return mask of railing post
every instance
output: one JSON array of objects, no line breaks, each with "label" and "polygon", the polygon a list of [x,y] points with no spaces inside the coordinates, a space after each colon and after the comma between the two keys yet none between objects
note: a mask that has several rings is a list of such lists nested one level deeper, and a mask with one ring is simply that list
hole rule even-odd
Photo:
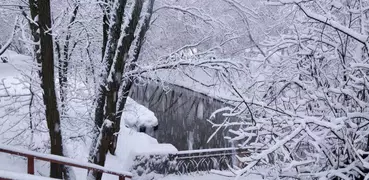
[{"label": "railing post", "polygon": [[27,167],[27,172],[28,174],[32,174],[33,176],[34,172],[34,157],[30,156],[27,156],[27,162],[28,160]]},{"label": "railing post", "polygon": [[125,180],[125,176],[119,176],[119,180]]}]

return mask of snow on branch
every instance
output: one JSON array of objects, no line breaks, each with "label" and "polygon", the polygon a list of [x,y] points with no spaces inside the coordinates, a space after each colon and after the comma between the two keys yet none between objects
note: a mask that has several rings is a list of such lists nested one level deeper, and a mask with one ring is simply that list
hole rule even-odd
[{"label": "snow on branch", "polygon": [[[237,108],[225,108],[215,111],[212,116],[224,116],[224,122],[217,122],[207,121],[215,128],[214,133],[219,132],[222,127],[227,133],[224,138],[233,143],[236,147],[256,149],[248,156],[239,155],[238,159],[241,163],[231,171],[239,177],[251,174],[260,174],[267,178],[278,179],[328,179],[339,178],[343,179],[366,178],[369,171],[368,157],[369,153],[369,118],[368,114],[369,110],[368,72],[368,36],[363,34],[361,29],[365,30],[357,20],[362,16],[355,14],[351,20],[351,26],[345,26],[342,19],[349,17],[347,4],[341,6],[343,12],[334,12],[327,7],[337,8],[337,4],[320,1],[318,6],[316,1],[292,0],[278,0],[270,4],[281,6],[281,10],[290,5],[296,5],[302,13],[294,14],[291,26],[259,43],[261,48],[267,53],[265,57],[258,56],[250,56],[250,79],[246,81],[239,77],[229,79],[228,85],[237,97],[228,99]],[[357,4],[350,9],[361,7]]]},{"label": "snow on branch", "polygon": [[344,33],[362,43],[366,45],[368,45],[369,36],[359,33],[343,25],[338,22],[331,19],[322,15],[315,13],[311,11],[302,5],[301,5],[297,3],[297,5],[308,17],[327,25],[328,25]]},{"label": "snow on branch", "polygon": [[201,20],[206,24],[207,24],[213,28],[215,27],[210,23],[213,22],[214,22],[218,24],[223,24],[209,15],[203,13],[199,8],[195,7],[183,7],[171,5],[164,5],[154,10],[153,12],[156,13],[161,10],[169,10],[167,9],[175,10],[181,12],[185,14],[188,14],[196,18]]},{"label": "snow on branch", "polygon": [[186,60],[182,60],[173,62],[169,62],[156,65],[152,66],[153,65],[144,66],[140,66],[134,70],[125,73],[123,77],[124,79],[129,77],[134,76],[142,75],[149,72],[165,69],[174,69],[176,68],[188,66],[199,67],[207,69],[211,69],[219,71],[226,69],[242,70],[242,64],[239,63],[235,61],[233,61],[229,59],[222,59],[218,60],[202,60],[195,62],[190,61]]}]

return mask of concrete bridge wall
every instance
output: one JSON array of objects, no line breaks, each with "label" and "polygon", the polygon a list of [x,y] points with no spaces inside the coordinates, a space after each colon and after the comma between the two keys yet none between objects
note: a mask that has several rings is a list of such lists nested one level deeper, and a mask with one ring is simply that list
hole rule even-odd
[{"label": "concrete bridge wall", "polygon": [[[215,137],[207,144],[208,139],[215,130],[207,120],[214,111],[227,105],[218,100],[201,93],[182,87],[174,85],[170,85],[170,91],[165,91],[161,84],[152,83],[150,84],[133,86],[131,90],[130,95],[134,100],[143,105],[154,112],[159,121],[159,126],[154,136],[161,143],[170,143],[180,150],[216,148],[231,147],[228,141],[224,139],[225,131],[224,130],[217,133]],[[224,117],[217,116],[213,122],[223,122]]]}]

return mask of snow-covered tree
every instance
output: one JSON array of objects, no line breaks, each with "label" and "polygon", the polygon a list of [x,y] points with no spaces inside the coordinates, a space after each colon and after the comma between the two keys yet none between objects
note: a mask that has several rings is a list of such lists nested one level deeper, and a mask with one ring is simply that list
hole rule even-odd
[{"label": "snow-covered tree", "polygon": [[[29,147],[33,149],[51,149],[51,153],[59,155],[68,156],[67,145],[79,137],[93,140],[89,161],[103,166],[108,149],[114,155],[119,130],[122,112],[125,106],[129,90],[134,83],[155,79],[154,72],[166,69],[177,70],[183,67],[211,70],[221,76],[240,69],[239,63],[233,59],[243,49],[242,45],[247,45],[248,39],[254,32],[242,32],[244,28],[250,26],[239,23],[244,21],[242,16],[236,16],[232,9],[231,3],[220,1],[210,5],[207,1],[196,2],[192,1],[159,1],[155,10],[153,0],[112,0],[92,1],[84,0],[50,1],[50,8],[45,8],[43,0],[11,0],[6,5],[12,8],[11,12],[19,16],[17,39],[30,51],[26,53],[34,59],[34,63],[30,63],[31,73],[25,73],[22,82],[29,91],[25,99],[16,98],[22,108],[29,107],[27,113],[17,110],[16,114],[25,116],[27,126],[20,133],[32,134]],[[50,133],[51,146],[47,143],[34,143],[37,133]],[[61,177],[61,166],[51,164],[51,177]],[[89,172],[96,179],[101,179],[101,173]],[[46,15],[47,25],[40,22]],[[44,12],[50,11],[47,15],[40,13],[40,6]],[[51,81],[55,70],[55,81]],[[52,110],[53,118],[48,116]],[[77,105],[84,107],[76,110]],[[46,37],[47,44],[43,44]]]},{"label": "snow-covered tree", "polygon": [[[345,1],[337,0],[332,1],[320,0],[315,1],[293,0],[278,0],[264,2],[272,10],[281,14],[283,19],[292,23],[285,28],[271,33],[260,45],[266,56],[249,56],[250,66],[246,71],[250,72],[252,79],[248,82],[244,82],[236,77],[228,80],[229,86],[238,97],[235,101],[236,107],[217,111],[226,116],[239,116],[243,121],[231,122],[228,117],[223,124],[213,124],[220,127],[231,127],[229,140],[237,143],[239,147],[244,147],[256,150],[248,157],[238,157],[246,165],[234,170],[237,177],[252,173],[261,174],[267,178],[326,179],[368,179],[369,168],[368,163],[369,140],[368,131],[369,96],[368,85],[368,52],[369,46],[368,25],[368,1],[362,0]],[[262,170],[257,166],[268,166]]]}]

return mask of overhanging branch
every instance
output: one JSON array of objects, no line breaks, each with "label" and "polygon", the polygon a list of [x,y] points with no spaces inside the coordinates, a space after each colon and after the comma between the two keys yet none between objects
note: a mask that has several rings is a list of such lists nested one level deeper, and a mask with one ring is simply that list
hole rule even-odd
[{"label": "overhanging branch", "polygon": [[369,46],[368,39],[369,41],[369,36],[364,35],[357,32],[347,27],[342,25],[338,22],[328,18],[324,16],[310,11],[304,8],[302,4],[296,3],[296,4],[302,11],[306,16],[317,21],[329,26],[351,37],[361,43],[363,43],[369,50]]}]

